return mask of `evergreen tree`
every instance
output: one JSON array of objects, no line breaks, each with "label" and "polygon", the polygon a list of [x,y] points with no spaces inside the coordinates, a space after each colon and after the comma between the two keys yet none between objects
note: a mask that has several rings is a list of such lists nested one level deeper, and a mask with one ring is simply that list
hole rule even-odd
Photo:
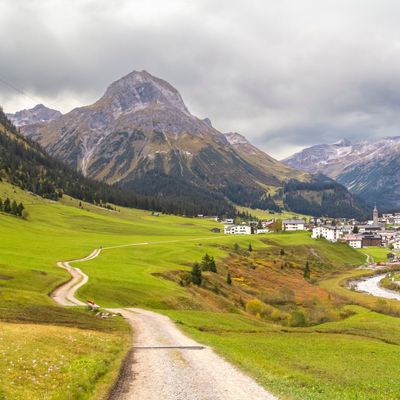
[{"label": "evergreen tree", "polygon": [[0,199],[0,211],[3,211],[3,202],[1,198]]},{"label": "evergreen tree", "polygon": [[250,252],[254,251],[253,250],[251,243],[249,243],[248,250]]},{"label": "evergreen tree", "polygon": [[284,256],[285,254],[285,252],[283,248],[281,248],[280,253],[281,256]]},{"label": "evergreen tree", "polygon": [[6,198],[5,202],[4,200],[3,210],[4,212],[9,213],[11,212],[11,203],[9,198]]},{"label": "evergreen tree", "polygon": [[233,247],[235,252],[239,252],[240,248],[240,247],[238,243],[235,243]]},{"label": "evergreen tree", "polygon": [[309,279],[310,277],[310,271],[309,262],[307,261],[304,268],[304,272],[303,274],[305,279]]},{"label": "evergreen tree", "polygon": [[23,211],[25,208],[22,202],[21,201],[18,205],[17,211],[17,215],[20,216],[22,216],[23,212]]},{"label": "evergreen tree", "polygon": [[202,282],[202,273],[200,265],[197,263],[195,263],[192,268],[191,275],[191,282],[196,285],[200,286]]},{"label": "evergreen tree", "polygon": [[358,234],[359,233],[359,229],[358,226],[355,225],[353,228],[353,231],[351,231],[355,234]]},{"label": "evergreen tree", "polygon": [[232,284],[232,280],[231,275],[232,274],[228,273],[226,279],[227,284],[231,285]]},{"label": "evergreen tree", "polygon": [[206,253],[203,257],[202,259],[201,266],[202,271],[209,271],[210,269],[210,263],[211,257]]},{"label": "evergreen tree", "polygon": [[210,257],[209,266],[209,270],[214,273],[218,272],[217,271],[217,268],[215,260],[213,256]]},{"label": "evergreen tree", "polygon": [[16,215],[18,215],[18,206],[15,200],[13,200],[11,204],[11,214]]}]

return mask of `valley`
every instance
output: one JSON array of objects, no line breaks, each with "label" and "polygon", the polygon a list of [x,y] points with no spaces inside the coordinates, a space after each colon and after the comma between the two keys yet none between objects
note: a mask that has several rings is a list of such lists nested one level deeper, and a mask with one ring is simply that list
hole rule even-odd
[{"label": "valley", "polygon": [[[153,216],[150,212],[118,207],[118,211],[108,210],[64,196],[60,203],[43,199],[3,182],[0,188],[0,197],[10,196],[26,204],[28,219],[0,214],[1,233],[2,275],[0,297],[0,317],[5,341],[11,334],[17,342],[19,333],[24,336],[25,345],[6,357],[10,370],[2,375],[1,392],[4,398],[23,399],[27,390],[38,398],[64,398],[61,392],[69,393],[85,379],[75,363],[99,377],[79,392],[82,399],[104,398],[111,389],[122,359],[130,348],[129,327],[119,316],[101,320],[83,307],[57,307],[48,295],[54,288],[68,279],[68,273],[55,265],[58,261],[84,257],[100,246],[104,249],[97,258],[79,264],[79,268],[90,278],[75,294],[84,302],[90,298],[102,307],[113,308],[143,307],[167,315],[187,334],[202,344],[211,346],[215,351],[247,373],[278,398],[351,399],[357,393],[364,393],[364,398],[379,398],[366,383],[373,379],[379,384],[375,390],[385,394],[385,399],[395,399],[399,389],[388,376],[379,372],[375,367],[384,365],[395,372],[397,367],[397,319],[368,310],[367,296],[327,283],[332,273],[345,277],[351,267],[364,263],[365,255],[344,245],[312,240],[307,233],[280,233],[250,237],[253,252],[248,254],[249,237],[214,234],[210,230],[219,224],[211,220],[163,215]],[[206,252],[217,259],[218,274],[204,273],[204,287],[182,286],[176,276],[177,270],[189,273],[192,263],[200,260]],[[37,384],[38,375],[28,365],[29,357],[20,354],[31,354],[31,361],[39,359],[72,373],[54,376],[54,389],[46,384],[48,378],[38,369],[42,383]],[[44,330],[53,334],[59,348],[68,347],[65,364],[48,357],[47,336],[43,334],[44,347],[34,346],[35,336]],[[314,283],[310,284],[303,277],[302,266],[313,254],[315,258],[312,269]],[[256,298],[264,299],[265,305],[254,310],[245,304]],[[71,340],[80,340],[85,349],[78,355],[73,352],[80,348],[68,346]],[[21,386],[12,384],[19,369],[26,371],[20,378]],[[363,363],[366,367],[363,371],[351,369],[354,362]],[[234,281],[229,286],[225,280],[228,269]],[[17,331],[21,322],[29,329]],[[363,307],[354,306],[354,295]],[[376,301],[369,301],[374,310]],[[93,372],[101,366],[101,373]],[[112,347],[113,356],[107,355]],[[279,255],[283,247],[285,255]]]},{"label": "valley", "polygon": [[367,2],[267,1],[242,2],[201,0],[186,1],[134,0],[24,1],[0,1],[0,252],[0,400],[400,400],[400,205],[399,66],[400,3],[392,1]]}]

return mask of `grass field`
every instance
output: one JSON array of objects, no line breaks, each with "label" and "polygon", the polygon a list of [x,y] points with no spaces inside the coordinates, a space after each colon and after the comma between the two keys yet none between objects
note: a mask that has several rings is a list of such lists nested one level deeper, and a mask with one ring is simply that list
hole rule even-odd
[{"label": "grass field", "polygon": [[213,346],[217,351],[228,359],[251,373],[260,383],[269,388],[281,398],[314,400],[327,399],[333,400],[346,399],[399,399],[400,383],[393,378],[400,370],[400,365],[397,361],[400,354],[400,333],[398,319],[371,312],[360,307],[353,307],[354,315],[345,320],[304,329],[282,328],[278,326],[251,320],[238,315],[221,315],[198,312],[170,311],[166,312],[184,330],[201,342]]},{"label": "grass field", "polygon": [[269,212],[268,210],[253,209],[246,207],[237,206],[238,209],[243,212],[247,212],[256,217],[260,219],[273,219],[271,218],[279,219],[302,218],[308,221],[311,216],[303,214],[296,213],[289,211],[276,212],[274,211]]},{"label": "grass field", "polygon": [[359,252],[366,255],[370,257],[370,261],[373,262],[386,262],[387,260],[387,255],[390,251],[389,249],[382,247],[368,247],[366,248],[358,249]]},{"label": "grass field", "polygon": [[[355,303],[376,309],[377,299],[350,291],[342,286],[343,279],[360,275],[363,271],[349,271],[350,266],[365,263],[365,255],[344,245],[311,239],[308,233],[303,232],[234,237],[211,233],[211,227],[222,227],[214,221],[162,215],[157,217],[145,211],[121,209],[118,213],[86,204],[81,208],[76,200],[64,198],[61,203],[48,202],[0,182],[0,197],[12,197],[23,201],[29,213],[27,221],[0,213],[0,330],[0,353],[5,356],[0,361],[0,399],[22,399],[30,392],[30,399],[101,399],[107,392],[127,347],[128,327],[119,317],[102,321],[83,309],[57,307],[47,295],[55,286],[68,279],[67,273],[55,266],[57,261],[82,257],[101,245],[105,249],[99,257],[80,266],[90,277],[88,284],[77,293],[84,300],[90,297],[103,306],[140,306],[160,310],[169,315],[187,332],[202,342],[210,345],[283,399],[396,399],[400,397],[400,388],[397,381],[400,335],[397,319],[354,306],[346,306],[349,318],[307,327],[295,328],[252,317],[236,306],[234,313],[211,312],[221,308],[215,301],[229,289],[236,295],[235,289],[253,296],[252,283],[268,289],[278,284],[277,279],[293,284],[293,293],[310,294],[308,302],[318,309],[321,305],[314,296],[321,292],[336,308],[336,298],[347,304]],[[192,263],[199,260],[207,252],[215,257],[222,274],[213,280],[216,291],[181,286],[172,279],[174,271],[189,270]],[[242,274],[229,288],[225,281],[226,265]],[[310,261],[315,282],[304,281],[301,268],[306,261]],[[40,360],[39,372],[30,368],[34,360]],[[231,253],[236,242],[242,250],[240,254]],[[49,363],[58,367],[45,377]],[[245,252],[250,242],[254,250],[252,254]],[[285,313],[287,305],[277,304]],[[139,243],[149,243],[144,245],[118,246]],[[233,296],[229,304],[240,301]],[[280,249],[285,249],[285,256],[280,255]],[[67,360],[61,364],[61,354]],[[388,301],[384,307],[393,307]],[[293,304],[299,301],[295,295]]]},{"label": "grass field", "polygon": [[27,324],[13,324],[0,322],[0,399],[24,400],[29,399],[105,399],[109,389],[116,377],[117,372],[126,350],[126,338],[114,334],[81,329],[56,326]]}]

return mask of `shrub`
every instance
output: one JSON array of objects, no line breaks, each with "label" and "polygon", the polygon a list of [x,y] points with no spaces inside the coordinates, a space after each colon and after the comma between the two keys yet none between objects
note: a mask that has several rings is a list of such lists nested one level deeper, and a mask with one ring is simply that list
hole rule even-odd
[{"label": "shrub", "polygon": [[306,325],[306,318],[303,312],[298,310],[293,312],[292,312],[289,318],[289,325],[295,327],[301,327]]},{"label": "shrub", "polygon": [[260,313],[260,315],[263,308],[263,304],[260,300],[256,299],[252,299],[246,303],[246,311],[251,314],[255,315],[258,313]]}]

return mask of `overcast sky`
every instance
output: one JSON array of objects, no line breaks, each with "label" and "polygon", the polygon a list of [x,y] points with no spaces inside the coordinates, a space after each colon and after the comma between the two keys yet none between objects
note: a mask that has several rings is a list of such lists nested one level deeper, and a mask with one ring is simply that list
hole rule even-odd
[{"label": "overcast sky", "polygon": [[[109,83],[134,70],[145,70],[170,82],[179,90],[192,113],[202,118],[208,116],[219,131],[238,131],[271,155],[281,158],[312,144],[333,142],[343,137],[353,140],[400,134],[400,2],[380,0],[312,0],[179,0],[0,0],[0,103],[8,113],[30,107],[39,102],[66,112],[75,107],[92,103],[102,95]],[[25,95],[1,82],[6,81],[25,93]]]}]

